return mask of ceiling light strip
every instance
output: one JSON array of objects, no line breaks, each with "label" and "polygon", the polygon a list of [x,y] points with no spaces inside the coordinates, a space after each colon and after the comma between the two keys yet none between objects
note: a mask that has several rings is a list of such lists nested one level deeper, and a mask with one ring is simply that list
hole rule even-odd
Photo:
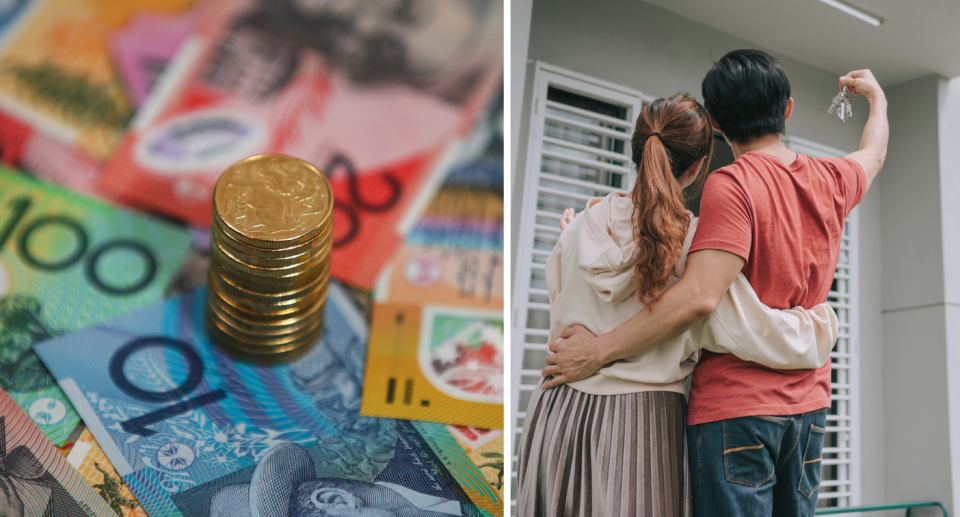
[{"label": "ceiling light strip", "polygon": [[854,7],[836,0],[819,0],[822,2],[849,14],[874,26],[879,27],[883,22],[883,20],[867,13]]}]

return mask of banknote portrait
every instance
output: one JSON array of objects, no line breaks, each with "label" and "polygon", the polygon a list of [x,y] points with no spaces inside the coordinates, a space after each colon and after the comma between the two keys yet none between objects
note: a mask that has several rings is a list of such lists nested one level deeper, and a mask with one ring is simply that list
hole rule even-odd
[{"label": "banknote portrait", "polygon": [[7,517],[106,517],[112,514],[107,502],[77,473],[25,412],[4,392],[0,391],[0,515]]},{"label": "banknote portrait", "polygon": [[318,479],[304,482],[296,487],[291,504],[291,517],[322,517],[333,516],[356,517],[372,515],[387,517],[444,517],[452,515],[463,515],[458,502],[435,497],[405,489],[399,485],[366,483],[360,481],[340,479]]},{"label": "banknote portrait", "polygon": [[[492,53],[502,52],[495,44],[499,36],[499,5],[495,2],[468,0],[404,0],[376,1],[308,0],[260,0],[258,9],[241,19],[235,27],[260,30],[274,35],[278,44],[287,43],[286,51],[307,48],[321,52],[330,67],[340,70],[358,83],[400,82],[430,91],[455,102],[462,102],[487,66]],[[278,46],[276,70],[282,70],[296,61],[295,54],[285,52]],[[279,73],[274,76],[279,81],[289,77],[289,73]]]},{"label": "banknote portrait", "polygon": [[7,451],[6,418],[0,415],[0,515],[15,517],[42,515],[52,517],[66,517],[86,514],[42,464],[26,445],[18,445]]},{"label": "banknote portrait", "polygon": [[209,512],[210,517],[242,517],[256,514],[263,517],[317,517],[336,516],[343,517],[376,515],[382,517],[440,517],[464,514],[458,501],[422,493],[410,488],[390,483],[377,483],[341,478],[315,478],[314,463],[308,451],[295,444],[283,444],[275,447],[264,456],[254,469],[249,483],[227,485],[217,490],[211,498]]}]

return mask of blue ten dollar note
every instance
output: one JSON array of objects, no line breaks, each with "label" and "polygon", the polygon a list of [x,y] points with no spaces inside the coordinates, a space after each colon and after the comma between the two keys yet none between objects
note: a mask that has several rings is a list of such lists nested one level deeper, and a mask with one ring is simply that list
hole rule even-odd
[{"label": "blue ten dollar note", "polygon": [[129,311],[158,301],[189,250],[191,237],[184,229],[113,207],[8,171],[0,170],[0,387],[14,399],[55,445],[64,445],[81,420],[55,382],[30,349],[34,343],[112,319]]},{"label": "blue ten dollar note", "polygon": [[419,515],[434,516],[499,514],[502,502],[445,429],[439,425],[359,416],[367,336],[366,325],[341,286],[331,283],[326,307],[324,336],[309,353],[288,365],[258,366],[236,360],[211,344],[204,320],[204,291],[183,295],[101,326],[37,345],[37,352],[63,388],[119,474],[151,517],[182,516],[186,517],[348,515],[379,508],[386,515]]}]

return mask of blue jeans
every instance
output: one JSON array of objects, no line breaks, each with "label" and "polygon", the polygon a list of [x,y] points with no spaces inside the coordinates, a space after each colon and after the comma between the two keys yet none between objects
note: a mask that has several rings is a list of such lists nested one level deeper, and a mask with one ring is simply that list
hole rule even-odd
[{"label": "blue jeans", "polygon": [[821,477],[821,457],[825,434],[826,408],[812,412],[789,416],[753,416],[688,426],[687,438],[689,451],[694,517],[813,516]]}]

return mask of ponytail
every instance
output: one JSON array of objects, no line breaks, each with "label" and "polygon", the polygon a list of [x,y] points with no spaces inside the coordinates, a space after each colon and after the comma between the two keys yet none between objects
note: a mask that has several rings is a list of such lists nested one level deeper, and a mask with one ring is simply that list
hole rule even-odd
[{"label": "ponytail", "polygon": [[713,147],[713,134],[706,111],[689,95],[682,94],[658,100],[644,108],[639,118],[631,141],[633,160],[637,167],[636,182],[631,194],[634,206],[633,216],[635,236],[639,246],[639,259],[636,265],[636,272],[639,282],[637,293],[641,301],[646,303],[657,301],[671,276],[677,272],[683,246],[690,222],[690,217],[684,206],[684,195],[678,180],[701,158],[707,157],[698,175],[697,185],[702,183]]}]

